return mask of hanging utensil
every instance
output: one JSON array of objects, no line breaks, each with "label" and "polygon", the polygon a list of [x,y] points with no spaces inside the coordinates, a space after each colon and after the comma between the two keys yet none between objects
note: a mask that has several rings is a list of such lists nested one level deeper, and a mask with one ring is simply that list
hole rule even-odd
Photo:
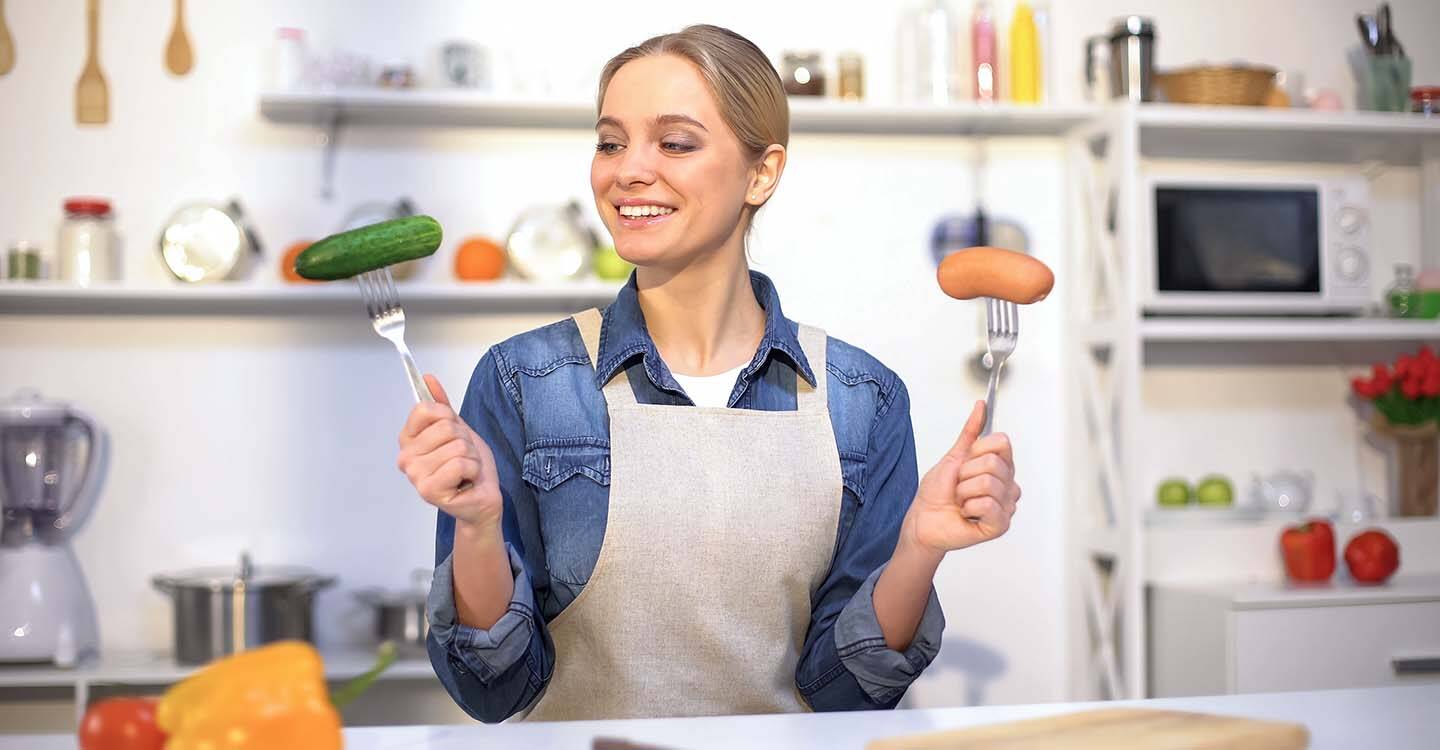
[{"label": "hanging utensil", "polygon": [[1375,17],[1369,14],[1357,14],[1356,21],[1362,41],[1368,53],[1372,55],[1377,54],[1380,42],[1378,24]]},{"label": "hanging utensil", "polygon": [[173,27],[166,47],[165,64],[168,71],[177,76],[184,76],[193,68],[193,55],[191,45],[185,29],[185,0],[175,0],[175,13]]},{"label": "hanging utensil", "polygon": [[109,116],[109,100],[107,83],[98,62],[99,10],[99,0],[87,0],[87,59],[76,88],[76,121],[81,124],[106,124]]},{"label": "hanging utensil", "polygon": [[0,0],[0,76],[6,75],[13,69],[15,62],[15,56],[14,43],[4,19],[4,0]]},{"label": "hanging utensil", "polygon": [[1392,39],[1391,17],[1389,5],[1387,3],[1381,5],[1377,13],[1378,34],[1379,38],[1378,53],[1382,55],[1392,54],[1393,50]]}]

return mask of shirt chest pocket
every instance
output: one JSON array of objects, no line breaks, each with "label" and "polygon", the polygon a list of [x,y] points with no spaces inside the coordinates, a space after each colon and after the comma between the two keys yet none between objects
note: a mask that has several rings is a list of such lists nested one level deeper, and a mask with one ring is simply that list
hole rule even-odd
[{"label": "shirt chest pocket", "polygon": [[608,444],[601,441],[566,441],[530,446],[523,456],[522,477],[535,493],[541,532],[550,577],[575,587],[586,583],[594,569],[606,526],[610,477],[610,457]]}]

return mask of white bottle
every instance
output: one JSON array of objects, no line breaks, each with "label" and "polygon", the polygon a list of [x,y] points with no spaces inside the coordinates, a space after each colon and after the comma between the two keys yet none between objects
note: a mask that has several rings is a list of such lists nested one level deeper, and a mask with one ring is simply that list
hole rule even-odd
[{"label": "white bottle", "polygon": [[270,74],[270,87],[276,91],[295,91],[303,89],[306,84],[306,71],[307,61],[305,33],[302,29],[283,27],[277,29],[271,55]]}]

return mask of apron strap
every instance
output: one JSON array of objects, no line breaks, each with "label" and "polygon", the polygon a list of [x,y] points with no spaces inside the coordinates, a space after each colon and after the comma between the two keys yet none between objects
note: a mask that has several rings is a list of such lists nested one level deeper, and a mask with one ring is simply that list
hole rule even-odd
[{"label": "apron strap", "polygon": [[827,335],[824,330],[800,323],[798,335],[801,348],[816,377],[817,386],[813,387],[797,372],[796,380],[797,394],[797,411],[803,411],[824,413],[828,412],[827,393],[828,374],[826,364]]},{"label": "apron strap", "polygon": [[[579,330],[593,369],[597,366],[600,336],[603,322],[603,317],[597,308],[591,308],[572,316]],[[636,404],[634,393],[629,383],[626,371],[622,368],[602,389],[607,402],[613,404]]]}]

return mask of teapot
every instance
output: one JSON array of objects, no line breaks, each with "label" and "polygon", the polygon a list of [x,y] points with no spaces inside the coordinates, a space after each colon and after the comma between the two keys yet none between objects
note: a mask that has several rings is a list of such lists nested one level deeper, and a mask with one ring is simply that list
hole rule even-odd
[{"label": "teapot", "polygon": [[1265,476],[1254,475],[1250,493],[1252,505],[1256,508],[1274,512],[1300,513],[1305,511],[1311,502],[1314,480],[1313,474],[1310,470],[1298,471],[1281,470]]}]

